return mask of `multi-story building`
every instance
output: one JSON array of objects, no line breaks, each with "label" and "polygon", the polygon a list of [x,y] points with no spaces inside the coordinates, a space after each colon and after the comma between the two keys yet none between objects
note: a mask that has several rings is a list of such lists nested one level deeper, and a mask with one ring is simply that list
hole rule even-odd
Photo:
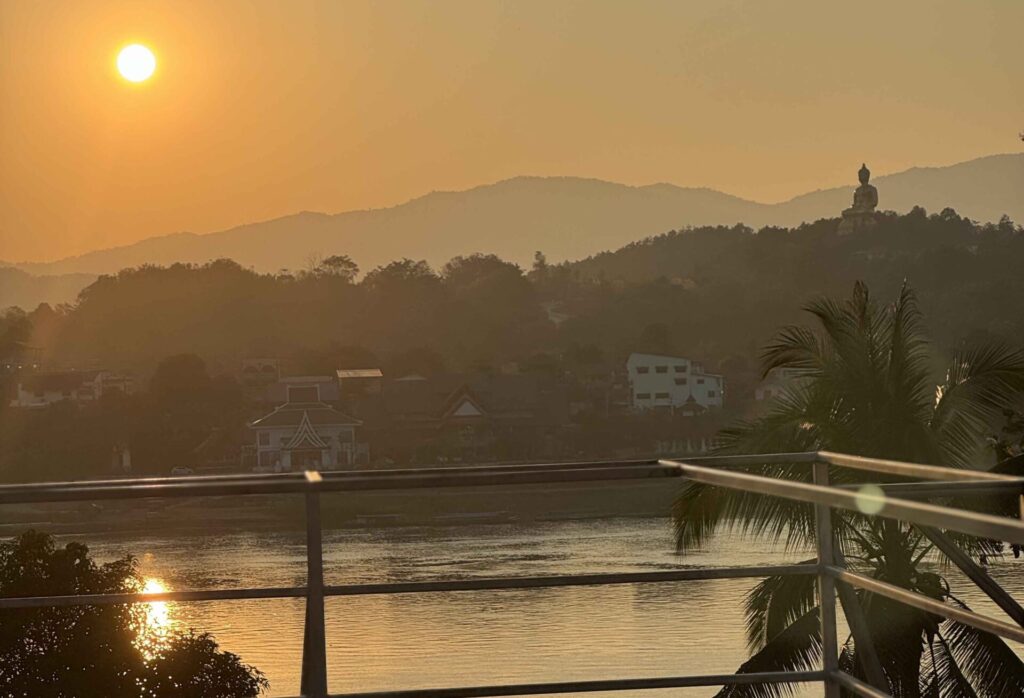
[{"label": "multi-story building", "polygon": [[36,408],[43,407],[66,400],[79,403],[97,400],[105,393],[117,391],[130,395],[134,389],[134,379],[129,375],[103,370],[85,371],[40,372],[24,375],[18,382],[15,398],[10,403],[12,407],[27,408]]},{"label": "multi-story building", "polygon": [[630,403],[634,410],[648,410],[658,408],[697,412],[707,409],[722,407],[724,398],[724,378],[720,375],[706,372],[700,364],[686,358],[652,354],[632,353],[627,360],[627,370],[631,392]]}]

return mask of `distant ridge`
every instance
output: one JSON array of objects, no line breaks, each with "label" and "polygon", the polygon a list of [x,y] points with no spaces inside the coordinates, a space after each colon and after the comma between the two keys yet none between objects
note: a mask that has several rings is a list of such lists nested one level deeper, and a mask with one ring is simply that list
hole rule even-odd
[{"label": "distant ridge", "polygon": [[[756,228],[766,225],[790,226],[836,215],[851,202],[853,186],[811,192],[777,204],[762,204],[705,188],[684,188],[669,184],[631,186],[587,178],[523,176],[456,192],[433,192],[390,208],[329,214],[304,212],[208,234],[177,233],[47,263],[11,264],[32,274],[111,273],[132,265],[206,261],[224,256],[261,271],[304,268],[312,255],[349,254],[364,271],[402,257],[425,259],[437,267],[455,255],[486,251],[527,266],[536,250],[544,251],[550,261],[578,259],[651,235],[688,226],[743,223]],[[903,212],[918,204],[933,212],[948,206],[977,221],[996,221],[1003,213],[1024,222],[1024,154],[993,155],[945,167],[916,168],[871,180],[880,191],[880,209]],[[859,162],[850,164],[850,178],[854,181]],[[10,304],[0,296],[0,306]]]}]

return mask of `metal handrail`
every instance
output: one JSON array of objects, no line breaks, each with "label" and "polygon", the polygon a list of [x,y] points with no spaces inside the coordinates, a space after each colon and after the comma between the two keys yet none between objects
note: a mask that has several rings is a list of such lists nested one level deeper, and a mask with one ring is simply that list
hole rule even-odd
[{"label": "metal handrail", "polygon": [[[858,510],[869,504],[881,516],[900,519],[922,527],[943,547],[952,545],[937,529],[946,529],[988,538],[1024,544],[1024,522],[896,497],[852,491],[849,486],[835,487],[829,484],[829,465],[935,482],[885,484],[886,493],[925,498],[962,493],[1021,491],[1024,479],[975,470],[964,470],[823,452],[703,457],[674,460],[619,460],[592,462],[467,466],[379,471],[201,476],[0,486],[0,504],[108,500],[168,497],[304,494],[306,507],[307,577],[306,586],[66,596],[0,597],[0,609],[177,601],[207,601],[278,598],[306,598],[306,613],[301,684],[304,697],[328,697],[324,599],[337,596],[446,592],[669,582],[812,574],[819,578],[824,664],[823,670],[670,677],[661,677],[429,689],[350,694],[345,698],[417,698],[430,695],[444,698],[764,683],[822,682],[827,698],[838,696],[840,686],[867,698],[889,695],[879,666],[868,667],[869,684],[841,671],[837,662],[835,593],[839,593],[859,647],[864,643],[865,655],[875,656],[850,588],[860,588],[1013,640],[1024,641],[1024,627],[992,619],[845,569],[838,551],[833,551],[830,509]],[[818,564],[682,569],[669,571],[326,585],[323,576],[320,494],[393,489],[586,482],[683,477],[706,484],[801,501],[816,506]],[[731,469],[783,463],[810,465],[813,483],[777,479]],[[968,568],[966,572],[1016,620],[1024,616],[1020,606],[979,569]],[[951,557],[961,568],[972,564],[961,555]]]}]

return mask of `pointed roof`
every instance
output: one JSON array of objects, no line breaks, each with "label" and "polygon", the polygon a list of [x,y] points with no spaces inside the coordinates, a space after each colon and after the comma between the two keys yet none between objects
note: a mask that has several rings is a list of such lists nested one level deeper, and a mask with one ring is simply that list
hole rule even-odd
[{"label": "pointed roof", "polygon": [[302,417],[297,430],[295,434],[292,438],[285,446],[286,449],[310,448],[327,448],[327,445],[312,426],[308,412],[303,409]]},{"label": "pointed roof", "polygon": [[254,421],[248,426],[255,429],[273,427],[299,427],[303,421],[309,421],[312,426],[338,425],[360,425],[361,421],[353,418],[337,410],[322,402],[312,402],[304,403],[293,402],[283,404],[269,414]]},{"label": "pointed roof", "polygon": [[461,417],[465,418],[470,417],[482,417],[486,412],[468,385],[462,384],[448,397],[441,418]]}]

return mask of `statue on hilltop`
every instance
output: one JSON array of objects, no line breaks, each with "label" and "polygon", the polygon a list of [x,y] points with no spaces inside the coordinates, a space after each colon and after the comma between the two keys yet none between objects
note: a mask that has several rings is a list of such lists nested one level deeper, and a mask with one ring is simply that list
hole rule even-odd
[{"label": "statue on hilltop", "polygon": [[853,205],[842,212],[842,219],[839,225],[838,232],[843,235],[871,228],[876,224],[874,212],[878,204],[878,193],[876,187],[869,184],[870,174],[866,164],[862,164],[858,174],[860,185],[855,191]]}]

